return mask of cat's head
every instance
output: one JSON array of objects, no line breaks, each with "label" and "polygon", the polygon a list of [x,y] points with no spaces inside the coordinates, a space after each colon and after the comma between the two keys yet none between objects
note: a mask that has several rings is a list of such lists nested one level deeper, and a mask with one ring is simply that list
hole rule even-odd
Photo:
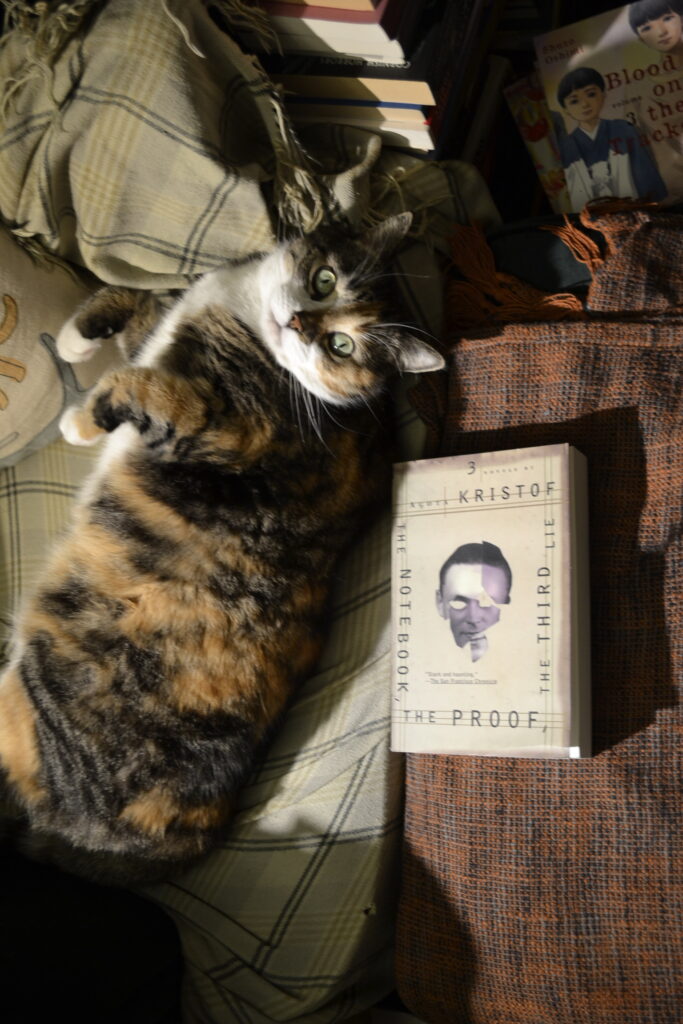
[{"label": "cat's head", "polygon": [[400,371],[423,372],[442,368],[445,362],[437,351],[401,323],[396,303],[396,289],[387,263],[410,227],[412,214],[401,214],[386,220],[362,236],[351,236],[327,229],[279,246],[263,260],[259,272],[260,309],[258,333],[279,364],[289,370],[307,390],[328,403],[348,404],[368,397],[380,389],[389,376]]}]

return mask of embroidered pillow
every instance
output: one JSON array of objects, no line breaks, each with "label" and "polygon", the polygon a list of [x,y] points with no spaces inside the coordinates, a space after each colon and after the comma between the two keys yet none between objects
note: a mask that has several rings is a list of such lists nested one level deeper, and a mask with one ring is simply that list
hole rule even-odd
[{"label": "embroidered pillow", "polygon": [[62,362],[57,355],[55,338],[62,324],[92,289],[84,278],[70,272],[57,262],[39,262],[30,256],[6,230],[0,230],[0,466],[11,465],[57,437],[59,419],[64,409],[95,382],[104,370],[115,361],[115,351],[101,352],[89,363],[68,365]]}]

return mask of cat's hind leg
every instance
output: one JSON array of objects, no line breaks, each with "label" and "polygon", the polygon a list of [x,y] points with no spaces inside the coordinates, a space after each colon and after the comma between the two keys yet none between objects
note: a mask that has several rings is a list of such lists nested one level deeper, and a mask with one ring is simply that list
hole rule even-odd
[{"label": "cat's hind leg", "polygon": [[147,292],[112,286],[107,286],[94,293],[66,322],[60,330],[57,340],[57,349],[60,356],[65,362],[76,363],[90,359],[105,340],[114,339],[125,356],[129,359],[133,357],[158,321],[160,310],[156,297]]}]

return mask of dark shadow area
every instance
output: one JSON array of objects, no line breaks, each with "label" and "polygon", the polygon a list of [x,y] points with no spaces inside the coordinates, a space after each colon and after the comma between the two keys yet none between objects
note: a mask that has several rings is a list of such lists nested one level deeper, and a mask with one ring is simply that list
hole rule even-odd
[{"label": "dark shadow area", "polygon": [[[564,422],[541,422],[490,430],[451,434],[441,445],[441,454],[463,454],[568,442],[587,456],[589,479],[589,526],[593,721],[594,753],[599,753],[642,731],[653,721],[658,710],[677,705],[664,600],[664,552],[644,549],[641,537],[648,534],[648,521],[657,515],[657,508],[648,508],[647,459],[636,407],[626,407],[601,411]],[[452,414],[454,407],[452,393],[449,406]]]},{"label": "dark shadow area", "polygon": [[471,995],[477,975],[477,959],[472,938],[466,925],[453,911],[452,898],[407,843],[404,843],[395,957],[396,989],[399,998],[409,1012],[430,1024],[475,1024],[476,1019],[471,1006]]},{"label": "dark shadow area", "polygon": [[179,1024],[182,965],[179,939],[171,919],[155,905],[128,891],[96,885],[67,874],[54,867],[30,861],[5,848],[0,853],[0,983],[3,1006],[2,1017],[4,1024],[39,1024],[61,1018],[73,1024]]}]

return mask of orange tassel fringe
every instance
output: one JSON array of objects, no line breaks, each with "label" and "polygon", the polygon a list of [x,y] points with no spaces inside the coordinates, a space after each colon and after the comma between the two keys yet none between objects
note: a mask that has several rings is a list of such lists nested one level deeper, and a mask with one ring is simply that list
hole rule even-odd
[{"label": "orange tassel fringe", "polygon": [[476,225],[457,225],[452,241],[453,265],[466,280],[450,280],[446,287],[449,335],[482,326],[510,322],[550,321],[568,319],[580,319],[586,316],[580,299],[570,293],[547,294],[510,275],[496,270],[492,252],[488,246],[482,229]]}]

